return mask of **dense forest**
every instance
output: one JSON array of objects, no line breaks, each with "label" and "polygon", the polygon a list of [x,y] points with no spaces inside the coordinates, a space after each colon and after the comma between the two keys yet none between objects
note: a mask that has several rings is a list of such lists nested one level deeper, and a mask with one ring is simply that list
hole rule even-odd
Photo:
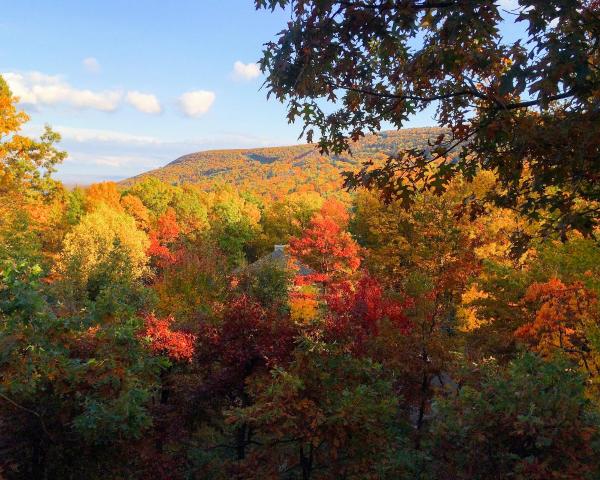
[{"label": "dense forest", "polygon": [[[20,134],[28,118],[0,76],[0,479],[17,479],[567,479],[600,479],[600,253],[597,192],[600,115],[598,35],[597,3],[521,1],[535,40],[558,10],[560,21],[544,39],[549,44],[527,60],[517,46],[495,64],[494,23],[498,21],[495,2],[365,2],[293,1],[292,18],[280,40],[267,46],[262,64],[270,91],[322,134],[317,146],[194,153],[157,170],[117,185],[109,181],[69,190],[52,176],[67,154],[59,149],[60,136],[48,127],[39,140]],[[364,136],[395,114],[400,127],[407,111],[439,100],[439,127]],[[446,77],[466,70],[484,75],[497,96],[478,97],[482,82],[448,96]],[[394,62],[386,60],[408,40],[400,33],[417,35],[416,20],[434,46]],[[345,92],[340,111],[324,117],[300,103]],[[390,111],[383,72],[393,79],[412,78]],[[534,87],[532,101],[518,98],[550,62],[557,74]],[[462,41],[481,46],[477,56],[447,32],[460,20]],[[355,43],[365,40],[375,50],[366,65]],[[589,67],[567,68],[584,49]],[[459,112],[475,97],[476,106],[469,120]],[[276,8],[287,1],[258,1],[257,7]],[[507,75],[515,92],[494,80]],[[552,81],[571,94],[552,93]],[[325,87],[332,77],[349,84]],[[437,74],[429,56],[446,72]]]}]

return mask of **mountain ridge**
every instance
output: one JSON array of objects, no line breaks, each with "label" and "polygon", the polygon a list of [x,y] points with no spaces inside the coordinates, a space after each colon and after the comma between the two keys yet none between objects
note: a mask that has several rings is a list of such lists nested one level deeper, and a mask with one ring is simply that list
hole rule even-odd
[{"label": "mountain ridge", "polygon": [[280,147],[265,147],[241,149],[219,149],[194,152],[180,156],[164,166],[124,180],[120,183],[126,187],[150,177],[154,177],[171,184],[194,184],[205,190],[210,190],[220,183],[226,183],[245,190],[262,194],[283,195],[294,191],[313,190],[325,193],[341,188],[342,181],[341,172],[359,169],[363,161],[375,159],[383,155],[392,154],[402,149],[428,146],[427,142],[434,139],[443,130],[433,127],[424,127],[382,132],[376,135],[368,135],[352,144],[352,154],[330,155],[322,155],[315,144],[303,144]]}]

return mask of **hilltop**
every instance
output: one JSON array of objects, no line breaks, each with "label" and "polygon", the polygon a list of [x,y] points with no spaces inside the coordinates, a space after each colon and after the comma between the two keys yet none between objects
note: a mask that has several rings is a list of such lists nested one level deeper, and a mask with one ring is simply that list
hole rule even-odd
[{"label": "hilltop", "polygon": [[358,169],[362,162],[382,154],[390,154],[402,149],[425,146],[428,140],[436,137],[442,131],[437,128],[414,128],[397,131],[388,131],[375,135],[368,135],[353,145],[351,154],[325,156],[320,154],[315,145],[308,144],[280,147],[200,151],[182,156],[162,167],[123,181],[123,185],[130,185],[150,176],[172,184],[193,183],[207,190],[221,183],[226,183],[243,189],[261,194],[282,195],[295,191],[312,190],[324,193],[339,190],[342,180],[340,172]]}]

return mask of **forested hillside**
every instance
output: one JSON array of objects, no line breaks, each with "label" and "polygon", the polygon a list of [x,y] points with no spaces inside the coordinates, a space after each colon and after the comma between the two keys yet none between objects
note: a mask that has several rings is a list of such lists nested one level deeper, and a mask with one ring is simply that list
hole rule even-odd
[{"label": "forested hillside", "polygon": [[170,184],[194,184],[205,190],[209,190],[220,184],[227,184],[260,194],[279,196],[296,191],[315,191],[326,194],[340,191],[342,184],[341,172],[358,170],[364,161],[382,159],[384,154],[393,154],[405,149],[414,148],[427,148],[429,142],[433,142],[442,130],[434,128],[417,128],[398,131],[383,132],[378,135],[369,135],[352,144],[352,150],[339,155],[322,155],[316,146],[312,145],[249,149],[203,151],[182,156],[164,167],[148,172],[123,182],[124,185],[130,185],[151,176]]}]

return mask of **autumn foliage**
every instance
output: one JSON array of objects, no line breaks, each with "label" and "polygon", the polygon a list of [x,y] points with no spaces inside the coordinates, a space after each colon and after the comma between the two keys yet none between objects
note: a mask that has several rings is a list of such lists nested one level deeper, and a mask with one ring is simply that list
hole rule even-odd
[{"label": "autumn foliage", "polygon": [[600,330],[600,311],[596,294],[585,287],[581,280],[567,285],[557,278],[551,278],[548,282],[531,284],[525,295],[524,301],[529,307],[533,307],[533,320],[517,329],[514,335],[530,344],[533,349],[545,355],[551,355],[554,351],[559,350],[570,356],[577,362],[581,362],[587,371],[594,376],[600,374],[599,367],[592,343]]},{"label": "autumn foliage", "polygon": [[148,255],[153,258],[159,267],[164,267],[175,262],[177,257],[173,245],[180,232],[180,228],[177,222],[176,213],[171,207],[157,219],[155,228],[151,230],[149,235],[150,243],[148,250]]},{"label": "autumn foliage", "polygon": [[175,320],[172,316],[164,318],[158,318],[153,314],[147,314],[144,318],[144,328],[142,336],[148,339],[151,351],[159,355],[164,355],[176,362],[190,362],[194,354],[196,336],[192,334],[173,330],[172,325]]},{"label": "autumn foliage", "polygon": [[226,388],[243,389],[246,377],[258,369],[271,368],[282,363],[292,351],[295,329],[286,316],[282,316],[276,309],[267,309],[245,294],[233,299],[223,314],[223,320],[216,326],[205,324],[201,326],[199,337],[199,361],[211,364],[217,360],[218,369],[212,371],[212,381],[216,382],[213,388],[228,389]]},{"label": "autumn foliage", "polygon": [[496,180],[492,173],[453,180],[442,195],[422,190],[407,211],[399,200],[386,203],[378,191],[341,192],[339,171],[372,158],[375,164],[385,165],[384,150],[421,145],[438,132],[427,129],[365,137],[355,143],[355,157],[324,157],[311,146],[210,152],[190,156],[150,175],[120,183],[106,182],[69,190],[52,178],[52,169],[64,156],[53,145],[59,138],[49,129],[37,140],[17,134],[25,119],[0,77],[0,479],[30,479],[311,480],[600,479],[600,315],[600,249],[596,240],[575,235],[536,242],[518,261],[510,257],[512,229],[519,227],[533,236],[541,225],[528,223],[513,210],[497,208],[472,219],[464,215],[464,197],[493,190]]},{"label": "autumn foliage", "polygon": [[290,255],[314,271],[297,280],[304,282],[319,282],[325,284],[333,283],[353,275],[360,266],[359,247],[347,231],[343,231],[344,223],[347,219],[347,214],[341,210],[338,204],[325,203],[320,212],[314,216],[300,238],[290,238]]}]

